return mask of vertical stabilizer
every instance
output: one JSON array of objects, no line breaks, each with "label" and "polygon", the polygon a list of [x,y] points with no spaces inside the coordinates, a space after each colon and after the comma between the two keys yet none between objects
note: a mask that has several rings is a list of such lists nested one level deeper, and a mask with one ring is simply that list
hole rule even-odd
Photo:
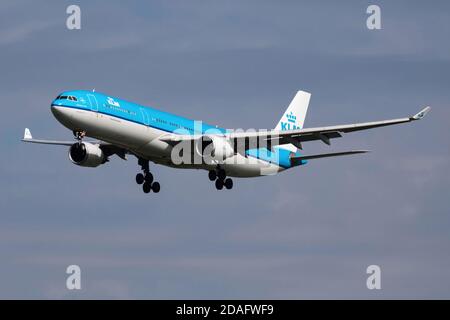
[{"label": "vertical stabilizer", "polygon": [[[311,95],[310,93],[303,91],[298,91],[296,95],[283,115],[276,127],[275,130],[283,131],[290,130],[299,129],[303,128],[310,99]],[[289,144],[285,145],[281,145],[278,147],[286,149],[296,153],[297,149],[293,144]]]}]

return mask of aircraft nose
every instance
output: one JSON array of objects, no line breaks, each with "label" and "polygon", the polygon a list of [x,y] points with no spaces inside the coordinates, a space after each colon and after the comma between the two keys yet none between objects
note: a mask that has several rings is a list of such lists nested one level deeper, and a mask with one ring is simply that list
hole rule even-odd
[{"label": "aircraft nose", "polygon": [[57,117],[57,116],[60,112],[61,114],[60,107],[56,106],[58,105],[52,104],[51,107],[51,111],[54,116]]},{"label": "aircraft nose", "polygon": [[53,104],[51,106],[51,111],[55,118],[59,121],[63,123],[64,123],[71,119],[71,115],[68,109],[61,106]]}]

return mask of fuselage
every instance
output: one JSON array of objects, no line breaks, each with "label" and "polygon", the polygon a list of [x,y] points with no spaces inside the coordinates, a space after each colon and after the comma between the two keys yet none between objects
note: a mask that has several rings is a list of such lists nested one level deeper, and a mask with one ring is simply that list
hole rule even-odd
[{"label": "fuselage", "polygon": [[[56,119],[66,127],[74,131],[84,131],[86,135],[121,147],[138,156],[157,163],[173,167],[211,170],[216,165],[201,163],[175,164],[172,160],[173,147],[160,139],[168,134],[201,135],[207,133],[226,134],[228,130],[152,108],[95,92],[78,90],[65,92],[58,96],[51,104],[51,110]],[[221,165],[226,171],[229,176],[240,177],[252,177],[277,173],[291,167],[291,151],[280,148],[273,148],[273,150],[250,149],[246,151],[246,155],[237,154],[225,160]]]}]

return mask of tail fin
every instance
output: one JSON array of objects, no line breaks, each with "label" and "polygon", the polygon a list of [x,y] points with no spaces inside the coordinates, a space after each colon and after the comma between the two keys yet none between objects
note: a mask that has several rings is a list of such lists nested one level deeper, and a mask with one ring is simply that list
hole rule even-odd
[{"label": "tail fin", "polygon": [[[310,93],[303,91],[298,91],[296,95],[283,115],[276,127],[275,130],[281,131],[299,129],[303,128],[304,123],[311,95]],[[293,152],[297,152],[297,148],[291,144],[281,145],[280,144],[280,148],[289,150]]]}]

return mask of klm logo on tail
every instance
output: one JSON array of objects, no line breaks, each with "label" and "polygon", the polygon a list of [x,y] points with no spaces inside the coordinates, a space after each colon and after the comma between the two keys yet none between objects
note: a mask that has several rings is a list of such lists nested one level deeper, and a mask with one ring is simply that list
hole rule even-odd
[{"label": "klm logo on tail", "polygon": [[283,121],[280,122],[281,128],[282,131],[293,130],[297,129],[301,129],[301,127],[296,125],[297,116],[291,111],[291,112],[286,114],[286,118],[287,122]]}]

